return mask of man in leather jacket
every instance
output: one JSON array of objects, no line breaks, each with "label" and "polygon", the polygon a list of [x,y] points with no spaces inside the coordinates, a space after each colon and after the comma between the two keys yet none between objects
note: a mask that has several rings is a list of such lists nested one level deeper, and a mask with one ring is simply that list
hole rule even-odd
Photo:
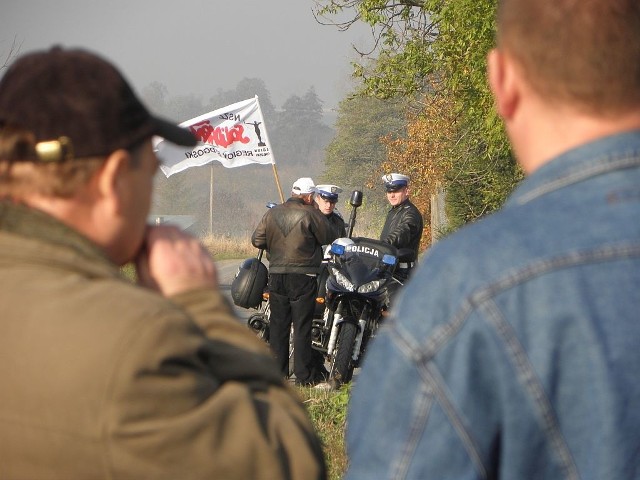
[{"label": "man in leather jacket", "polygon": [[383,242],[389,243],[399,249],[409,249],[413,250],[413,255],[399,264],[395,275],[402,280],[408,279],[417,259],[419,245],[423,229],[423,218],[416,206],[409,199],[409,176],[397,173],[392,173],[382,176],[387,198],[392,207],[387,214],[380,238]]},{"label": "man in leather jacket", "polygon": [[324,381],[324,377],[317,373],[314,364],[311,343],[311,332],[317,289],[317,276],[322,259],[322,245],[330,244],[337,237],[337,233],[323,214],[312,205],[315,186],[312,178],[304,177],[295,181],[292,187],[292,195],[287,201],[268,210],[256,228],[252,236],[252,243],[255,247],[267,250],[269,257],[269,299],[271,311],[270,328],[270,345],[283,376],[288,376],[289,344],[290,329],[292,322],[294,329],[294,370],[296,384],[305,385],[313,385]]},{"label": "man in leather jacket", "polygon": [[316,192],[314,196],[314,201],[318,208],[326,217],[338,232],[339,237],[346,237],[346,224],[341,214],[334,209],[338,201],[339,195],[343,190],[339,187],[335,185],[330,185],[324,184],[316,186]]},{"label": "man in leather jacket", "polygon": [[[314,196],[314,201],[316,206],[325,216],[329,221],[335,230],[339,238],[347,236],[345,221],[340,213],[335,210],[336,205],[339,199],[339,194],[344,190],[336,185],[328,184],[316,185],[316,192]],[[326,292],[326,283],[328,276],[327,262],[323,262],[319,271],[318,278],[318,290],[317,297],[325,298]],[[329,374],[324,365],[324,355],[319,351],[313,349],[314,365],[315,371],[328,379]],[[315,311],[315,319],[322,318],[323,313],[325,308],[325,304],[317,304]],[[323,245],[323,254],[326,249]]]}]

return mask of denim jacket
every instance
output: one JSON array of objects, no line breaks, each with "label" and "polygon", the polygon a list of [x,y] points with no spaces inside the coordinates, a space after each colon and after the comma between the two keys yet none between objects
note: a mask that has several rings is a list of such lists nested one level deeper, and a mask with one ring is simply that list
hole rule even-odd
[{"label": "denim jacket", "polygon": [[526,177],[500,211],[466,227],[435,245],[403,290],[388,321],[372,343],[354,385],[347,418],[347,451],[351,461],[345,480],[394,479],[591,479],[614,480],[640,478],[640,132],[631,132],[597,140],[564,153]]}]

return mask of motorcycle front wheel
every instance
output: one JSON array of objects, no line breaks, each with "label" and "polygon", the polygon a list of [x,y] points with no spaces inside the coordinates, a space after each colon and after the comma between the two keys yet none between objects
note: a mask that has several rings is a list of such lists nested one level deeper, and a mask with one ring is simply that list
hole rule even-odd
[{"label": "motorcycle front wheel", "polygon": [[330,373],[330,383],[334,389],[338,389],[342,385],[348,383],[352,378],[354,366],[352,360],[354,345],[357,333],[357,328],[353,323],[345,322],[340,325],[340,330],[338,334],[336,346]]}]

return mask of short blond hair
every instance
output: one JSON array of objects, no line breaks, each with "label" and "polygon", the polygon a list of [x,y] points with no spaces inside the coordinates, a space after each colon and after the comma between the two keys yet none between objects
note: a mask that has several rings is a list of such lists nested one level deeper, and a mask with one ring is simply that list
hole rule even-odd
[{"label": "short blond hair", "polygon": [[637,109],[640,103],[640,6],[637,0],[499,0],[497,21],[498,25],[498,46],[513,56],[523,68],[530,86],[545,98],[579,107],[582,111],[604,115],[613,115]]}]

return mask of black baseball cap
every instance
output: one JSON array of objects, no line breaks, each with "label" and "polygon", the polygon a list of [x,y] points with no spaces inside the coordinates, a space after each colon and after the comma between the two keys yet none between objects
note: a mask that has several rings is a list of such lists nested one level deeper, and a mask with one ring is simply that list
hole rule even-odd
[{"label": "black baseball cap", "polygon": [[153,115],[145,108],[121,73],[110,62],[91,52],[79,49],[67,49],[57,46],[45,51],[39,51],[21,56],[13,63],[0,80],[0,127],[11,126],[25,129],[34,134],[36,142],[46,142],[64,139],[64,143],[70,143],[73,156],[78,158],[107,155],[116,150],[131,148],[153,135],[157,135],[177,145],[194,146],[197,140],[190,131]]}]

